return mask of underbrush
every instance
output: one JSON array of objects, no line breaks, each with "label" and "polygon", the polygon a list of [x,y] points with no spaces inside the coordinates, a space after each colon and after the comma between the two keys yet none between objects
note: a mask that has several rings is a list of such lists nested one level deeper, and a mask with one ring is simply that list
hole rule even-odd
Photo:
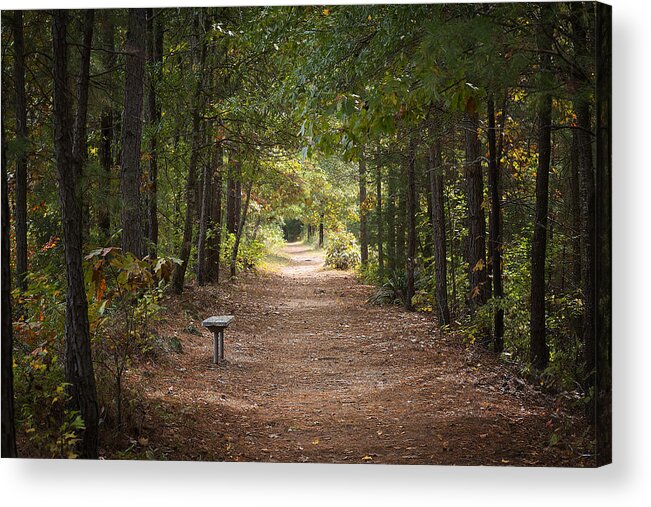
[{"label": "underbrush", "polygon": [[328,241],[326,247],[325,265],[335,269],[346,270],[353,269],[359,265],[360,259],[359,246],[355,237],[352,233],[343,231],[339,232],[333,232],[329,234]]},{"label": "underbrush", "polygon": [[[175,261],[171,259],[137,259],[130,254],[123,255],[119,249],[109,247],[93,251],[85,258],[85,274],[91,341],[100,415],[100,431],[104,434],[121,434],[141,425],[144,409],[138,395],[125,387],[124,375],[135,362],[159,352],[160,346],[153,325],[163,310],[159,303]],[[15,400],[17,428],[25,444],[27,455],[36,457],[73,458],[77,456],[75,449],[85,424],[79,414],[70,408],[70,400],[64,372],[63,355],[65,347],[65,292],[62,277],[43,273],[30,276],[28,292],[14,292],[16,302],[24,316],[15,325]]]}]

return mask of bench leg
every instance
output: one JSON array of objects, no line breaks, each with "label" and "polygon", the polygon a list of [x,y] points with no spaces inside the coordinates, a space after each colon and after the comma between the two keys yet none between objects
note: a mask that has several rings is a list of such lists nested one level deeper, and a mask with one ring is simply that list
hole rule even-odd
[{"label": "bench leg", "polygon": [[222,361],[224,360],[224,330],[219,331],[219,360]]},{"label": "bench leg", "polygon": [[219,332],[217,331],[216,330],[213,334],[214,340],[213,361],[214,364],[218,364],[218,359],[219,357],[218,350],[219,336],[218,338]]}]

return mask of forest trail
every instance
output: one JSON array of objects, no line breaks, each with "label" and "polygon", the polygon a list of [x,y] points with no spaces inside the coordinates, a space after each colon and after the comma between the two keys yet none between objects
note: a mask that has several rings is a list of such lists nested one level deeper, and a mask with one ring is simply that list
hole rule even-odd
[{"label": "forest trail", "polygon": [[[359,283],[352,273],[325,269],[322,253],[300,244],[289,244],[279,254],[274,271],[243,275],[235,282],[206,287],[188,287],[183,296],[162,302],[168,308],[162,335],[175,336],[182,342],[182,350],[130,371],[130,380],[144,386],[144,400],[156,410],[148,410],[139,443],[160,458],[176,459],[285,462],[584,466],[577,450],[564,445],[549,446],[550,433],[562,422],[582,426],[576,417],[558,411],[552,398],[527,385],[495,361],[491,354],[466,349],[456,337],[441,334],[430,314],[404,312],[400,307],[370,305],[364,303],[374,288]],[[211,314],[235,314],[235,319],[225,336],[226,365],[212,365],[212,335],[201,327],[201,320]]]}]

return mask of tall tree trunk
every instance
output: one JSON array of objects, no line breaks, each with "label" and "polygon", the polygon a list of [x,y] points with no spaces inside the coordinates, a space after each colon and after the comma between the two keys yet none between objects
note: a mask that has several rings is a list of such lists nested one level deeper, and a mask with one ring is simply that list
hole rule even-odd
[{"label": "tall tree trunk", "polygon": [[493,346],[496,353],[502,353],[504,344],[503,340],[504,330],[504,312],[500,305],[503,293],[501,266],[501,251],[502,247],[501,232],[501,212],[500,175],[499,163],[497,151],[496,132],[494,102],[491,94],[488,100],[488,128],[489,162],[488,182],[490,194],[492,225],[490,232],[490,260],[489,264],[492,268],[494,298],[499,302],[495,311],[494,320]]},{"label": "tall tree trunk", "polygon": [[366,162],[364,153],[362,152],[359,162],[359,204],[360,226],[360,258],[362,266],[366,266],[368,262],[368,233],[367,220],[366,199],[367,195],[366,186]]},{"label": "tall tree trunk", "polygon": [[207,268],[208,280],[215,283],[219,283],[219,270],[221,250],[222,218],[222,185],[223,153],[221,144],[217,144],[213,153],[213,170],[214,178],[211,186],[212,192],[212,199],[210,209],[210,219],[211,241],[208,242],[207,251]]},{"label": "tall tree trunk", "polygon": [[2,328],[1,337],[1,394],[2,398],[1,409],[1,458],[17,457],[15,432],[13,373],[13,334],[11,300],[10,242],[9,233],[9,204],[7,182],[6,142],[5,139],[4,120],[1,120],[1,193],[1,220],[2,224],[0,260],[2,273],[1,278],[2,289],[1,294],[1,324]]},{"label": "tall tree trunk", "polygon": [[[98,434],[98,406],[91,351],[88,312],[82,263],[82,199],[81,190],[82,168],[81,158],[73,156],[73,130],[70,112],[68,81],[68,57],[66,37],[67,29],[67,12],[54,10],[52,28],[54,75],[54,138],[56,162],[59,176],[59,190],[61,205],[67,281],[65,332],[66,339],[65,356],[66,381],[70,384],[70,391],[73,408],[79,411],[84,421],[85,428],[82,435],[81,453],[84,458],[97,458]],[[78,107],[85,110],[85,105],[78,101]],[[79,136],[74,144],[78,146]]]},{"label": "tall tree trunk", "polygon": [[324,218],[323,214],[320,215],[319,230],[319,235],[318,244],[319,248],[323,248],[324,244]]},{"label": "tall tree trunk", "polygon": [[179,257],[182,263],[176,266],[172,275],[171,286],[173,293],[180,294],[183,290],[185,275],[191,254],[194,219],[196,204],[197,167],[199,162],[199,152],[203,134],[201,130],[202,95],[206,50],[206,42],[201,42],[199,64],[195,75],[196,79],[192,110],[192,146],[185,192],[186,208],[183,237]]},{"label": "tall tree trunk", "polygon": [[122,164],[121,181],[122,209],[122,248],[124,253],[130,252],[139,258],[145,256],[144,231],[142,216],[140,190],[141,174],[140,159],[141,151],[143,100],[145,71],[146,39],[145,33],[146,25],[146,9],[129,9],[127,35],[125,49],[126,54],[124,112],[122,122]]},{"label": "tall tree trunk", "polygon": [[[152,132],[149,144],[148,196],[147,227],[149,247],[149,255],[154,259],[157,254],[159,228],[157,207],[158,145],[158,128],[161,121],[161,109],[157,101],[157,86],[162,74],[163,29],[160,12],[153,9],[147,9],[148,15],[147,25],[148,31],[147,45],[149,66],[148,85],[148,99],[147,103],[148,119]],[[157,19],[154,21],[155,15]]]},{"label": "tall tree trunk", "polygon": [[[541,90],[543,95],[541,98],[538,113],[538,167],[536,175],[536,199],[534,228],[531,257],[531,300],[530,317],[531,335],[530,358],[533,367],[541,372],[548,365],[549,353],[546,342],[545,321],[545,268],[547,237],[548,207],[548,194],[551,151],[551,126],[552,98],[549,90]],[[550,19],[551,13],[549,4],[542,4],[540,8],[541,16],[541,22],[537,37],[540,66],[539,74],[543,85],[550,72],[550,55],[552,44]]]},{"label": "tall tree trunk", "polygon": [[[99,155],[102,172],[100,178],[99,198],[102,204],[98,209],[98,224],[103,242],[108,242],[111,235],[111,208],[109,204],[111,196],[111,176],[114,160],[113,155],[114,123],[115,113],[111,104],[103,108],[100,115],[100,144]],[[113,19],[113,12],[109,9],[102,12],[102,32],[103,46],[106,50],[101,53],[103,72],[105,73],[104,84],[108,91],[113,90],[113,69],[115,65],[115,25]]]},{"label": "tall tree trunk", "polygon": [[407,217],[407,247],[406,270],[407,278],[405,304],[406,309],[412,311],[414,308],[412,299],[415,293],[415,280],[416,246],[417,239],[416,226],[416,216],[417,200],[415,167],[416,161],[416,144],[412,133],[409,145],[409,149],[407,169],[407,193],[406,197]]},{"label": "tall tree trunk", "polygon": [[[378,163],[376,173],[376,203],[377,225],[377,239],[378,261],[378,278],[381,283],[384,279],[384,258],[383,239],[384,241],[382,202],[382,166]],[[320,233],[322,229],[322,221],[321,226]]]},{"label": "tall tree trunk", "polygon": [[199,232],[197,250],[197,284],[201,286],[205,284],[208,278],[207,271],[207,254],[206,250],[207,238],[207,233],[211,227],[210,222],[210,202],[212,195],[212,187],[211,189],[213,167],[212,160],[208,160],[204,165],[202,177],[202,193],[200,214]]},{"label": "tall tree trunk", "polygon": [[596,429],[597,455],[597,465],[604,465],[612,462],[612,311],[611,303],[612,293],[612,139],[611,112],[612,27],[612,7],[599,2],[596,6],[596,97],[596,175],[597,203],[595,228],[597,257],[595,282],[597,307],[596,315],[595,356],[596,377],[595,388],[596,401],[592,419]]},{"label": "tall tree trunk", "polygon": [[240,220],[237,228],[235,242],[232,249],[230,268],[230,277],[236,277],[237,258],[242,235],[245,225],[248,211],[253,184],[253,180],[251,180],[248,186],[244,208],[241,212]]},{"label": "tall tree trunk", "polygon": [[15,108],[16,130],[16,139],[19,145],[19,150],[16,165],[15,182],[16,188],[15,217],[16,251],[16,286],[22,291],[27,290],[27,281],[26,277],[28,268],[27,247],[27,156],[28,146],[27,113],[25,87],[25,53],[23,27],[23,16],[22,11],[14,11],[13,22],[14,50]]},{"label": "tall tree trunk", "polygon": [[388,201],[386,214],[387,230],[387,268],[390,273],[396,270],[396,225],[395,221],[396,211],[396,178],[394,170],[388,169],[387,181],[388,185],[387,194]]},{"label": "tall tree trunk", "polygon": [[481,147],[478,135],[478,113],[470,112],[465,115],[464,123],[465,135],[466,159],[464,168],[466,188],[466,196],[468,212],[468,254],[470,289],[469,297],[473,311],[479,306],[484,305],[488,298],[488,284],[485,241],[486,231],[486,225],[483,204],[484,196],[481,157]]},{"label": "tall tree trunk", "polygon": [[583,307],[583,337],[585,370],[584,371],[584,386],[588,389],[594,386],[595,365],[596,299],[596,262],[595,205],[595,175],[592,160],[591,118],[589,105],[587,101],[579,99],[575,101],[576,107],[577,126],[579,131],[579,181],[581,200],[581,243]]},{"label": "tall tree trunk", "polygon": [[450,323],[450,316],[447,293],[447,273],[446,240],[444,204],[444,189],[443,170],[439,129],[435,127],[434,132],[435,138],[430,145],[429,156],[429,180],[431,192],[431,218],[434,253],[437,312],[440,325],[446,325]]},{"label": "tall tree trunk", "polygon": [[454,232],[456,229],[456,221],[453,217],[453,212],[451,208],[449,195],[446,194],[444,189],[444,199],[447,205],[447,214],[449,218],[449,228],[448,226],[449,234],[450,258],[450,263],[451,297],[452,301],[451,306],[451,317],[456,313],[457,303],[457,294],[456,271],[456,262],[457,256],[455,250]]},{"label": "tall tree trunk", "polygon": [[[92,44],[94,17],[94,10],[85,10],[83,14],[82,23],[83,28],[82,35],[82,42],[80,54],[80,66],[77,84],[77,106],[74,129],[73,154],[79,161],[82,166],[82,173],[87,161],[88,150],[87,143],[87,124],[90,62],[90,56]],[[82,199],[82,218],[83,222],[82,237],[82,242],[90,236],[90,203],[88,199]],[[82,189],[82,196],[86,190]]]},{"label": "tall tree trunk", "polygon": [[236,232],[237,228],[237,215],[236,211],[237,203],[237,187],[236,180],[237,166],[238,162],[234,160],[229,161],[227,185],[226,221],[227,231],[232,234]]},{"label": "tall tree trunk", "polygon": [[408,184],[407,183],[408,162],[400,165],[400,171],[397,178],[396,213],[396,245],[395,256],[397,269],[404,270],[406,265],[407,236],[407,208],[406,197]]},{"label": "tall tree trunk", "polygon": [[581,223],[580,190],[579,183],[579,140],[578,129],[572,130],[572,136],[570,156],[569,195],[569,206],[572,235],[571,243],[572,255],[572,260],[571,277],[573,289],[578,289],[581,284],[581,233],[580,235]]},{"label": "tall tree trunk", "polygon": [[[575,135],[577,143],[579,198],[580,212],[581,249],[582,267],[581,274],[583,298],[583,323],[582,336],[584,348],[584,362],[583,383],[586,391],[595,386],[595,360],[596,344],[595,346],[597,300],[596,295],[596,261],[595,198],[596,193],[592,151],[592,126],[590,104],[587,97],[592,90],[594,84],[588,76],[582,76],[580,71],[575,70],[575,78],[577,93],[574,102],[576,121]],[[577,3],[571,5],[572,34],[576,59],[579,65],[587,60],[591,54],[584,19],[584,5]]]}]

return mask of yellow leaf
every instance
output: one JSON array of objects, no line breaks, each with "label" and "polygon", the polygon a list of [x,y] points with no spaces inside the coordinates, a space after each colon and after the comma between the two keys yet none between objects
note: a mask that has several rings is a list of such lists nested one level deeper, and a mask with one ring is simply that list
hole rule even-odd
[{"label": "yellow leaf", "polygon": [[479,259],[476,264],[473,268],[473,272],[475,272],[483,270],[485,267],[485,263],[483,259]]},{"label": "yellow leaf", "polygon": [[324,8],[322,12],[325,16],[329,15],[330,11],[329,9],[325,8]]},{"label": "yellow leaf", "polygon": [[368,462],[373,460],[372,456],[366,455],[362,457],[362,460]]},{"label": "yellow leaf", "polygon": [[320,442],[320,440],[321,439],[317,438],[312,441],[313,446],[314,445],[318,445]]}]

